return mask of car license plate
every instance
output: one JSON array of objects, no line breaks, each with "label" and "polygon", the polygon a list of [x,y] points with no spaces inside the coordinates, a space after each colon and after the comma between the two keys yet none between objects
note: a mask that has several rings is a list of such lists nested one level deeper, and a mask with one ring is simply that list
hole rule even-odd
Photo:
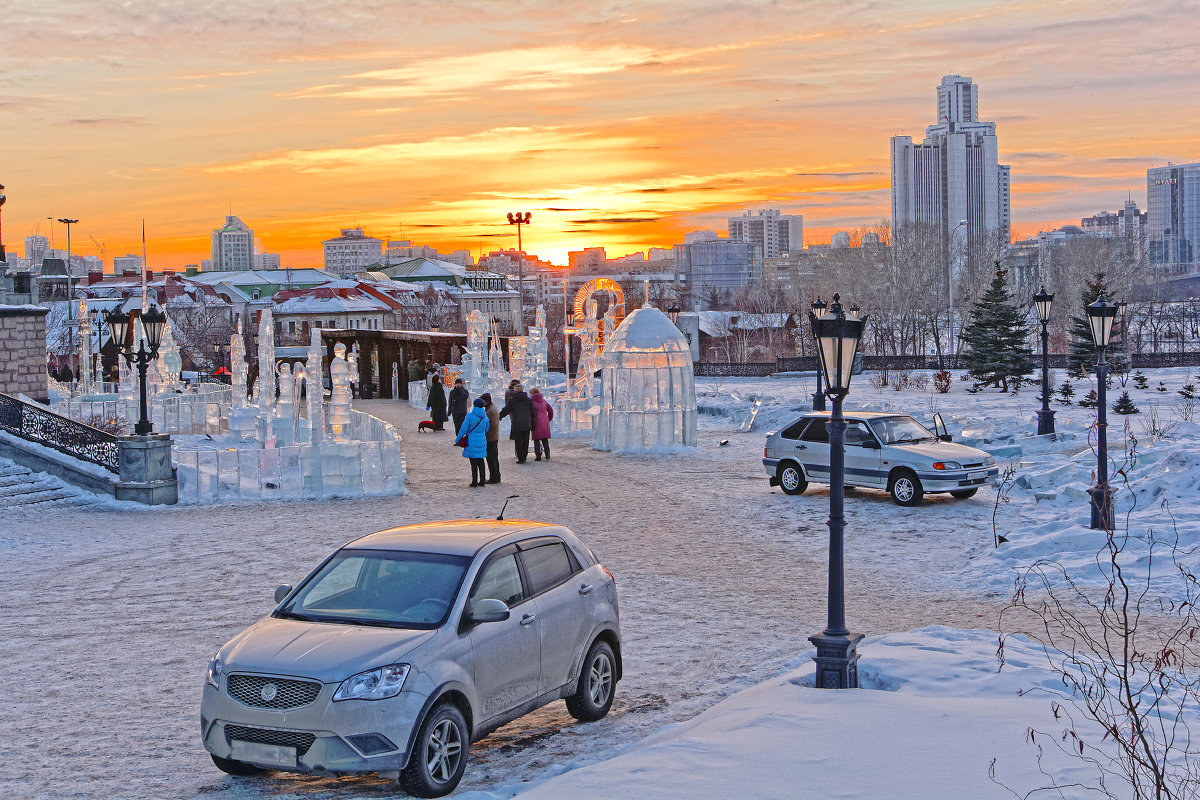
[{"label": "car license plate", "polygon": [[972,472],[968,473],[967,478],[973,481],[978,480],[982,480],[986,478],[986,471],[979,471],[977,472]]},{"label": "car license plate", "polygon": [[231,759],[256,764],[267,764],[286,767],[297,767],[297,752],[295,748],[231,739]]}]

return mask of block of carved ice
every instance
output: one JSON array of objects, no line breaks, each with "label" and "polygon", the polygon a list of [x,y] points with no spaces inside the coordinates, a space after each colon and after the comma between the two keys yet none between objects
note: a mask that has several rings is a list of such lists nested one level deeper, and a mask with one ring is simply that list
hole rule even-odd
[{"label": "block of carved ice", "polygon": [[217,454],[217,491],[216,496],[219,501],[238,499],[240,495],[240,476],[239,453],[235,450],[219,450]]},{"label": "block of carved ice", "polygon": [[258,486],[257,495],[264,498],[273,498],[281,496],[282,478],[282,451],[278,449],[254,451],[258,453]]},{"label": "block of carved ice", "polygon": [[362,491],[366,494],[380,494],[385,490],[384,472],[379,442],[363,442],[360,446]]},{"label": "block of carved ice", "polygon": [[428,402],[428,387],[424,381],[415,381],[409,383],[409,402],[412,407],[420,409],[424,409]]},{"label": "block of carved ice", "polygon": [[197,480],[198,462],[198,451],[176,451],[172,453],[172,459],[175,467],[178,490],[178,502],[182,504],[197,503],[199,499]]}]

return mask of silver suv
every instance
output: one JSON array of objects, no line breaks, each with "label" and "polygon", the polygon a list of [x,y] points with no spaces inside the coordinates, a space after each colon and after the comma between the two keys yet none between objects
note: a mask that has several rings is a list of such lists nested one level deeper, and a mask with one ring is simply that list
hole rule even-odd
[{"label": "silver suv", "polygon": [[[994,481],[999,471],[994,458],[982,450],[951,442],[939,413],[934,416],[936,435],[909,416],[892,413],[870,412],[846,413],[847,427],[845,437],[845,486],[886,489],[897,504],[907,506],[919,505],[927,492],[947,492],[958,499],[974,496],[980,486]],[[801,494],[810,482],[828,483],[830,477],[830,448],[827,429],[829,413],[813,412],[802,416],[780,430],[767,434],[763,463],[772,486],[778,485],[786,494]]]},{"label": "silver suv", "polygon": [[359,538],[333,553],[297,587],[279,586],[274,611],[223,645],[209,665],[201,706],[201,736],[217,767],[232,775],[249,775],[268,769],[327,774],[375,772],[397,777],[409,794],[435,798],[453,791],[464,773],[469,745],[505,723],[561,697],[575,718],[591,722],[607,715],[622,668],[615,579],[579,538],[565,527],[515,520],[501,522],[466,520],[398,527]]}]

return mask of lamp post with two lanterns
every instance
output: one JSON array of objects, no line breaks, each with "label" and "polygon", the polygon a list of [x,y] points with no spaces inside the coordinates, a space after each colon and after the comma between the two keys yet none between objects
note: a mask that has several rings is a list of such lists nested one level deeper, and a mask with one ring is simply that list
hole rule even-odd
[{"label": "lamp post with two lanterns", "polygon": [[845,622],[844,555],[844,450],[846,423],[842,411],[843,400],[848,393],[855,358],[867,319],[852,308],[848,313],[844,310],[836,293],[828,312],[820,316],[810,311],[810,320],[817,345],[820,369],[825,379],[825,393],[833,401],[828,426],[830,461],[829,569],[826,629],[808,639],[816,648],[816,686],[820,688],[858,688],[856,647],[864,634],[851,634]]},{"label": "lamp post with two lanterns", "polygon": [[148,436],[153,432],[152,423],[148,420],[147,401],[147,367],[157,357],[162,334],[166,321],[166,315],[153,305],[149,310],[141,314],[140,318],[143,334],[136,352],[130,339],[131,314],[117,310],[107,313],[105,320],[109,326],[111,337],[117,348],[119,354],[124,357],[128,364],[137,366],[139,374],[140,417],[133,430],[137,436]]},{"label": "lamp post with two lanterns", "polygon": [[1095,529],[1112,530],[1112,489],[1108,482],[1106,395],[1107,372],[1106,349],[1111,339],[1113,324],[1119,305],[1109,302],[1102,293],[1097,300],[1086,307],[1093,342],[1098,350],[1098,359],[1096,367],[1098,406],[1097,435],[1097,485],[1087,491],[1091,499],[1090,528]]}]

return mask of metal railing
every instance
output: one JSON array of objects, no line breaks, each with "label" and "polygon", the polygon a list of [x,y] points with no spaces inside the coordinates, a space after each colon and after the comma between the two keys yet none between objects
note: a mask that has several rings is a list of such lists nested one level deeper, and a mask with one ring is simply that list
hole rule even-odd
[{"label": "metal railing", "polygon": [[118,440],[116,436],[20,400],[0,392],[0,428],[28,441],[48,447],[81,460],[96,464],[115,474],[119,474],[119,461]]}]

